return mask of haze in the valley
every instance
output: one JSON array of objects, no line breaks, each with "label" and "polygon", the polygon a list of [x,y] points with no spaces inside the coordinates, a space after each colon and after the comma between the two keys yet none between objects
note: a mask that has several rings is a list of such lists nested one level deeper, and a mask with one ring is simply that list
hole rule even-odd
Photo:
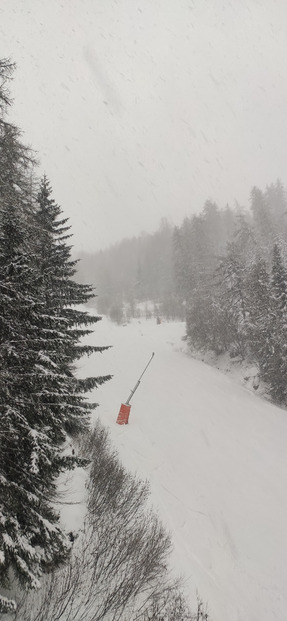
[{"label": "haze in the valley", "polygon": [[287,52],[286,24],[287,8],[286,0],[212,0],[80,0],[0,0],[0,57],[9,57],[18,64],[12,89],[15,102],[10,116],[24,131],[23,139],[38,151],[41,167],[52,183],[55,197],[71,220],[76,248],[96,250],[124,237],[155,230],[163,216],[177,225],[185,216],[200,212],[206,199],[213,198],[221,207],[236,200],[247,206],[252,185],[263,186],[279,178],[286,184],[287,82],[285,63]]}]

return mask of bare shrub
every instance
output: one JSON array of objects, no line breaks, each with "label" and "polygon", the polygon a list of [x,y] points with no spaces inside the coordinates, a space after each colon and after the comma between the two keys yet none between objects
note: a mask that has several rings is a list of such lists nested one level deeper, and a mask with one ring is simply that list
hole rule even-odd
[{"label": "bare shrub", "polygon": [[94,433],[84,439],[84,456],[91,460],[90,470],[88,510],[84,529],[74,543],[72,554],[66,565],[46,576],[40,592],[29,596],[21,603],[14,619],[18,621],[86,621],[188,621],[208,618],[191,614],[181,593],[179,583],[171,578],[168,569],[168,561],[171,548],[170,538],[162,526],[156,514],[147,507],[149,492],[148,484],[126,471],[120,462],[116,453],[111,448],[107,432],[98,421]]}]

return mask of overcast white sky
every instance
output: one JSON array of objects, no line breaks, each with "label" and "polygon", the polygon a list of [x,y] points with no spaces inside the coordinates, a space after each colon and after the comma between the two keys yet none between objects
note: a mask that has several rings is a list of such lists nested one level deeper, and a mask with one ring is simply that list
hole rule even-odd
[{"label": "overcast white sky", "polygon": [[278,178],[287,184],[287,0],[0,0],[0,57],[10,57],[18,64],[12,91],[15,101],[11,117],[24,131],[24,141],[30,143],[38,152],[41,164],[52,184],[55,198],[70,218],[77,248],[96,250],[128,236],[156,229],[163,216],[177,225],[185,216],[200,212],[206,199],[211,198],[221,206],[236,200],[247,206],[250,189],[254,184],[262,187]]}]

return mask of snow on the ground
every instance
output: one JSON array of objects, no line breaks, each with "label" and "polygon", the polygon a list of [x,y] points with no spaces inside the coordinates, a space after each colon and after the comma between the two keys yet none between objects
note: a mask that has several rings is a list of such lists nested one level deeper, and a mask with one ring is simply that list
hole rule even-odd
[{"label": "snow on the ground", "polygon": [[266,387],[260,378],[258,365],[247,360],[243,360],[240,356],[236,357],[232,357],[227,352],[217,355],[213,352],[209,351],[205,352],[199,351],[193,351],[188,353],[193,357],[202,361],[218,369],[225,374],[230,375],[230,377],[246,387],[250,390],[255,392],[266,399],[269,399]]},{"label": "snow on the ground", "polygon": [[67,471],[61,474],[58,481],[57,492],[57,500],[55,503],[55,507],[61,516],[61,522],[66,531],[67,532],[78,533],[83,527],[87,509],[87,491],[86,484],[88,476],[87,474],[87,470],[80,467],[78,467],[71,471]]},{"label": "snow on the ground", "polygon": [[[112,373],[114,378],[91,395],[91,400],[101,403],[96,412],[109,429],[124,465],[150,481],[153,503],[172,536],[174,547],[171,563],[184,578],[194,609],[197,589],[203,601],[207,601],[212,621],[279,621],[287,618],[287,413],[265,401],[216,369],[186,355],[183,341],[184,323],[163,323],[157,326],[155,320],[134,321],[126,326],[117,326],[104,318],[96,327],[90,342],[99,345],[111,344],[114,348],[81,361],[80,374],[89,375]],[[155,356],[131,402],[130,424],[123,426],[115,424],[120,406],[125,401],[154,350]]]}]

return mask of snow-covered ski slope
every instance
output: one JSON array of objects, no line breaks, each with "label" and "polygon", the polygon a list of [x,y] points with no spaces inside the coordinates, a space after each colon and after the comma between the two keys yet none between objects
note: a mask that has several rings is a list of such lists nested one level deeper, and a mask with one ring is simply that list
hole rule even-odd
[{"label": "snow-covered ski slope", "polygon": [[[172,536],[174,547],[172,565],[186,579],[186,587],[195,609],[196,589],[208,606],[212,621],[283,621],[287,619],[287,413],[256,396],[227,376],[185,354],[184,323],[163,323],[157,326],[155,321],[136,320],[125,326],[116,326],[104,318],[97,326],[90,340],[96,344],[110,344],[114,347],[102,355],[98,354],[83,362],[79,372],[87,375],[113,373],[113,380],[93,393],[91,399],[100,403],[97,413],[110,430],[115,445],[124,464],[150,482],[153,503]],[[126,400],[153,351],[155,356],[131,402],[132,406],[129,425],[119,426],[116,422],[120,404]]]}]

